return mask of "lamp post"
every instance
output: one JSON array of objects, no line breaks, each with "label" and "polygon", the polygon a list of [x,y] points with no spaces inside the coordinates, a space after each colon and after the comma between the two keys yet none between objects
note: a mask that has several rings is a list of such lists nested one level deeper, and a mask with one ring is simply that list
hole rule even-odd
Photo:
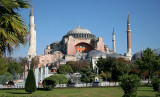
[{"label": "lamp post", "polygon": [[31,56],[29,56],[29,61],[28,59],[29,63],[29,69],[30,71],[31,60]]}]

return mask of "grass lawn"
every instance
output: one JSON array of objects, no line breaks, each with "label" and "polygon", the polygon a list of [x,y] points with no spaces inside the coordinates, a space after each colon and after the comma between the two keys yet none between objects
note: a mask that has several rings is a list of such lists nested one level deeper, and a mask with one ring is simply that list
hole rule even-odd
[{"label": "grass lawn", "polygon": [[[61,89],[54,89],[51,91],[38,90],[35,92],[31,94],[29,94],[23,90],[0,90],[0,97],[122,97],[123,93],[123,92],[120,87],[106,87],[100,88],[94,87],[96,88],[71,88],[63,89],[65,88]],[[137,92],[138,92],[138,97],[155,97],[156,92],[153,91],[152,87],[140,87]]]}]

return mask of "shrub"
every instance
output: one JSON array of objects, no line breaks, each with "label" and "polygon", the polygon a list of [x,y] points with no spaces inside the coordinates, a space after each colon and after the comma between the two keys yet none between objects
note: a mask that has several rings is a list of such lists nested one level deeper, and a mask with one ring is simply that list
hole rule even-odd
[{"label": "shrub", "polygon": [[120,77],[120,83],[121,81],[120,86],[122,88],[124,92],[124,96],[122,97],[137,97],[137,96],[136,92],[138,87],[140,84],[140,79],[137,75],[131,74],[133,75],[124,75]]},{"label": "shrub", "polygon": [[59,74],[63,74],[72,73],[73,71],[70,65],[63,65],[59,66],[58,72]]},{"label": "shrub", "polygon": [[56,86],[58,84],[67,84],[69,79],[65,76],[61,74],[55,74],[51,76],[44,79],[42,83],[45,90],[52,90],[54,86]]},{"label": "shrub", "polygon": [[152,79],[151,83],[153,87],[154,91],[159,91],[160,89],[160,79],[159,78],[155,78],[153,79]]},{"label": "shrub", "polygon": [[53,81],[51,77],[47,77],[49,78],[45,78],[42,83],[44,88],[44,90],[48,91],[52,90],[55,84],[54,79]]},{"label": "shrub", "polygon": [[25,83],[25,91],[29,92],[30,93],[35,92],[36,88],[36,85],[34,73],[32,69],[30,69]]}]

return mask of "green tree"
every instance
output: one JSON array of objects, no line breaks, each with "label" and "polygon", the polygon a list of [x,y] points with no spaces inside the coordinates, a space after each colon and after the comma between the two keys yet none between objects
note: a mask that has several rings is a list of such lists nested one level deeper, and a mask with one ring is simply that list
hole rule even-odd
[{"label": "green tree", "polygon": [[137,75],[133,74],[129,75],[124,75],[120,77],[120,86],[123,90],[124,92],[124,96],[122,97],[137,97],[137,92],[136,94],[137,89],[140,84],[140,79]]},{"label": "green tree", "polygon": [[101,57],[100,57],[97,62],[97,64],[96,64],[99,69],[99,75],[101,71],[106,71],[106,67],[107,63],[106,65],[106,59]]},{"label": "green tree", "polygon": [[97,62],[97,65],[99,69],[99,73],[101,71],[108,73],[106,72],[112,73],[108,75],[111,75],[112,80],[114,81],[118,81],[119,80],[119,76],[121,76],[125,74],[128,74],[131,70],[131,63],[127,61],[123,58],[118,58],[118,59],[110,57],[106,58],[107,59],[103,58],[99,58]]},{"label": "green tree", "polygon": [[25,45],[27,40],[26,37],[27,33],[28,35],[27,27],[26,27],[22,18],[20,14],[18,14],[18,11],[23,8],[29,8],[29,5],[27,0],[0,0],[0,56],[3,56],[5,52],[6,51],[11,52],[13,49],[13,47],[19,47],[20,44]]},{"label": "green tree", "polygon": [[12,63],[8,63],[8,72],[12,74],[17,73],[23,73],[24,70],[19,63],[15,62],[10,62]]},{"label": "green tree", "polygon": [[93,67],[92,58],[91,56],[90,67],[93,73],[93,70],[94,72]]},{"label": "green tree", "polygon": [[88,68],[90,65],[90,63],[86,60],[81,60],[77,61],[69,61],[65,64],[68,65],[70,65],[74,73],[75,72],[80,72],[85,69],[86,65]]},{"label": "green tree", "polygon": [[30,93],[35,92],[36,88],[36,85],[34,73],[32,69],[30,69],[28,73],[28,74],[25,84],[25,91],[29,92]]},{"label": "green tree", "polygon": [[82,75],[81,80],[83,82],[90,83],[88,82],[93,82],[94,80],[94,75],[90,67],[84,67],[86,68],[82,71]]},{"label": "green tree", "polygon": [[159,69],[160,71],[160,61],[158,57],[156,60],[156,57],[153,51],[154,50],[152,50],[149,48],[147,48],[147,49],[143,51],[142,56],[142,58],[140,59],[138,59],[134,62],[138,65],[138,69],[143,73],[143,72],[147,72],[149,77],[148,79],[148,83],[150,83],[151,76],[153,76]]},{"label": "green tree", "polygon": [[154,91],[159,91],[160,89],[160,79],[159,78],[155,78],[153,79],[152,79],[151,83],[153,87]]},{"label": "green tree", "polygon": [[131,70],[131,64],[129,62],[122,58],[118,58],[117,60],[116,58],[116,63],[114,67],[112,69],[112,79],[115,81],[119,81],[119,77],[125,74],[128,74]]},{"label": "green tree", "polygon": [[0,75],[2,75],[6,73],[8,68],[7,63],[5,59],[0,57]]},{"label": "green tree", "polygon": [[100,76],[105,82],[107,79],[107,75],[102,71],[101,71]]},{"label": "green tree", "polygon": [[59,65],[58,72],[59,74],[63,74],[72,73],[73,71],[70,65],[61,65],[60,67]]},{"label": "green tree", "polygon": [[71,66],[71,67],[73,71],[74,72],[75,72],[79,71],[78,67],[78,63],[75,61],[69,61],[65,64],[70,66]]}]

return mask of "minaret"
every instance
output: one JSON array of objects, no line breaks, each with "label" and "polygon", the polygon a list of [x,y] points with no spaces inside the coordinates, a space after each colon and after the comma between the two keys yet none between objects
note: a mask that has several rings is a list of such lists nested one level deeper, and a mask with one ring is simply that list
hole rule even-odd
[{"label": "minaret", "polygon": [[116,53],[116,49],[115,42],[115,37],[114,26],[113,27],[113,32],[112,36],[113,48],[113,52]]},{"label": "minaret", "polygon": [[[34,16],[33,9],[31,6],[30,18],[29,31],[29,44],[28,57],[28,61],[31,62],[31,59],[35,57],[36,55],[36,31],[34,21]],[[29,66],[29,68],[30,68],[30,67]]]},{"label": "minaret", "polygon": [[129,13],[128,14],[127,27],[127,32],[126,30],[127,34],[127,52],[126,56],[131,57],[132,57],[131,44],[131,33],[130,26]]}]

